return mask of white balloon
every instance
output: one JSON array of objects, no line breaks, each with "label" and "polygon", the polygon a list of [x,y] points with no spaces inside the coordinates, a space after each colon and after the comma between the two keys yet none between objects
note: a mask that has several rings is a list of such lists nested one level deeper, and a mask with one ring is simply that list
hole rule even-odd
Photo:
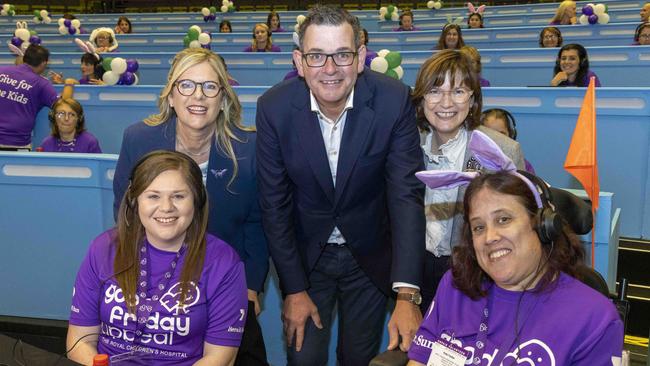
[{"label": "white balloon", "polygon": [[211,39],[210,35],[206,33],[200,33],[198,37],[198,42],[202,45],[206,45],[210,43]]},{"label": "white balloon", "polygon": [[234,7],[234,4],[231,0],[228,4],[229,7]]},{"label": "white balloon", "polygon": [[579,17],[579,23],[583,25],[585,25],[589,24],[588,17],[584,14]]},{"label": "white balloon", "polygon": [[190,48],[201,48],[201,45],[198,40],[193,40],[195,41],[191,41],[189,45]]},{"label": "white balloon", "polygon": [[606,13],[602,13],[604,14],[598,15],[598,23],[601,24],[608,24],[610,20],[610,16]]},{"label": "white balloon", "polygon": [[601,15],[605,13],[605,9],[606,9],[604,4],[598,4],[593,7],[594,13],[600,17]]},{"label": "white balloon", "polygon": [[228,6],[226,5],[224,5],[220,8],[221,12],[225,12],[224,13],[228,11]]},{"label": "white balloon", "polygon": [[107,71],[102,75],[102,80],[108,85],[115,85],[119,80],[120,75],[112,71]]},{"label": "white balloon", "polygon": [[202,8],[201,12],[203,16],[209,16],[210,14],[210,9],[206,7]]},{"label": "white balloon", "polygon": [[48,16],[48,11],[46,10],[41,10],[39,14],[40,14],[41,18],[44,18]]},{"label": "white balloon", "polygon": [[383,49],[381,50],[377,53],[378,57],[385,57],[390,51],[386,49]]},{"label": "white balloon", "polygon": [[0,10],[0,15],[5,16],[7,15],[7,11],[3,9]]},{"label": "white balloon", "polygon": [[111,62],[111,71],[119,76],[125,72],[127,68],[127,65],[126,60],[120,57],[115,57]]},{"label": "white balloon", "polygon": [[81,23],[79,19],[73,19],[71,22],[72,27],[76,28],[80,28]]},{"label": "white balloon", "polygon": [[228,6],[229,2],[229,0],[222,0],[222,5]]},{"label": "white balloon", "polygon": [[15,36],[23,40],[24,41],[28,41],[30,37],[30,33],[29,30],[22,28],[20,29],[16,29],[15,32]]},{"label": "white balloon", "polygon": [[45,17],[43,18],[43,22],[46,24],[50,24],[52,20],[48,15],[47,17]]},{"label": "white balloon", "polygon": [[388,69],[388,62],[382,57],[375,57],[371,62],[370,66],[371,70],[384,74]]},{"label": "white balloon", "polygon": [[58,23],[59,27],[64,26],[64,23],[66,19],[64,18],[60,18],[58,21]]},{"label": "white balloon", "polygon": [[398,67],[393,68],[393,72],[394,70],[398,76],[399,77],[397,78],[401,80],[404,74],[404,71],[402,67],[400,66],[396,66]]},{"label": "white balloon", "polygon": [[387,13],[387,7],[383,6],[385,7],[381,7],[379,10],[379,12],[381,15],[385,15],[383,14]]},{"label": "white balloon", "polygon": [[391,20],[394,21],[398,21],[399,19],[399,15],[396,11],[391,14]]},{"label": "white balloon", "polygon": [[68,28],[63,25],[59,27],[58,30],[61,35],[67,35],[68,33]]},{"label": "white balloon", "polygon": [[132,85],[137,85],[139,83],[139,79],[136,73],[133,74],[135,79]]},{"label": "white balloon", "polygon": [[197,25],[194,25],[189,28],[190,29],[196,29],[199,34],[203,33],[202,32],[201,28]]},{"label": "white balloon", "polygon": [[435,1],[431,0],[427,2],[427,8],[432,9],[434,8],[434,2]]},{"label": "white balloon", "polygon": [[442,6],[442,2],[440,1],[436,1],[434,4],[434,8],[437,10],[439,10]]},{"label": "white balloon", "polygon": [[301,14],[296,17],[296,21],[298,24],[302,24],[305,21],[306,17],[306,16]]},{"label": "white balloon", "polygon": [[35,23],[39,23],[40,21],[38,17],[33,17],[34,24]]},{"label": "white balloon", "polygon": [[2,10],[5,10],[3,11],[8,12],[10,8],[10,4],[6,3],[2,5]]}]

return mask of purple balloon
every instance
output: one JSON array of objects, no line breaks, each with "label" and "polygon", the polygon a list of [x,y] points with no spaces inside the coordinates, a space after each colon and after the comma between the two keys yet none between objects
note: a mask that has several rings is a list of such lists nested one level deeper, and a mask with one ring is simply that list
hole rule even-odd
[{"label": "purple balloon", "polygon": [[135,81],[135,75],[131,72],[127,71],[123,73],[120,79],[121,79],[124,85],[132,85]]},{"label": "purple balloon", "polygon": [[594,12],[593,7],[589,6],[590,5],[585,5],[582,9],[582,14],[588,16],[589,16],[595,13]]},{"label": "purple balloon", "polygon": [[215,21],[216,19],[216,14],[211,14],[210,16],[212,21]]},{"label": "purple balloon", "polygon": [[74,35],[76,31],[74,27],[70,27],[69,26],[68,31],[70,35]]},{"label": "purple balloon", "polygon": [[137,60],[133,59],[128,59],[127,61],[126,59],[127,67],[126,71],[133,73],[137,71],[139,67]]},{"label": "purple balloon", "polygon": [[67,19],[65,19],[63,24],[67,27],[69,28],[71,25],[71,20]]},{"label": "purple balloon", "polygon": [[596,24],[598,21],[598,16],[595,14],[593,14],[588,17],[588,20],[591,25],[592,24]]},{"label": "purple balloon", "polygon": [[21,46],[22,42],[23,42],[21,38],[17,37],[13,36],[15,37],[12,37],[11,42],[14,46],[19,47]]},{"label": "purple balloon", "polygon": [[29,43],[34,44],[38,44],[40,40],[39,37],[35,36],[30,36],[29,41]]},{"label": "purple balloon", "polygon": [[210,19],[210,17],[208,16],[204,16],[203,18],[204,22],[208,22]]}]

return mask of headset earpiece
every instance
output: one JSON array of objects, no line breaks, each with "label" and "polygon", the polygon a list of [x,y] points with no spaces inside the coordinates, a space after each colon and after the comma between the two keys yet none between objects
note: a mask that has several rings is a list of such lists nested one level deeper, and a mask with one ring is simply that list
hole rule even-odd
[{"label": "headset earpiece", "polygon": [[540,195],[542,203],[542,208],[538,209],[536,228],[537,233],[540,240],[543,244],[550,245],[561,235],[562,229],[562,218],[556,213],[553,205],[552,204],[553,200],[551,192],[545,182],[540,178],[528,172],[519,170],[518,172],[530,180],[536,187]]}]

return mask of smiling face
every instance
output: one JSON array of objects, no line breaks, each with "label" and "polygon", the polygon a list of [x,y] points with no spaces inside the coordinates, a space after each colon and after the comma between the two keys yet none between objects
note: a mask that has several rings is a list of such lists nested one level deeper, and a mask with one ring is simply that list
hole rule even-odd
[{"label": "smiling face", "polygon": [[451,49],[456,49],[457,47],[459,37],[458,32],[456,29],[450,29],[447,33],[445,37],[445,40],[446,48]]},{"label": "smiling face", "polygon": [[[306,82],[317,101],[323,113],[329,117],[338,115],[343,110],[345,103],[355,84],[359,73],[363,71],[364,65],[359,59],[365,60],[366,52],[365,46],[361,46],[356,50],[353,29],[349,23],[338,25],[310,25],[305,32],[302,43],[302,51],[298,50],[294,51],[293,58],[300,76],[304,77]],[[302,57],[303,53],[315,53],[332,54],[339,52],[358,52],[349,66],[337,66],[331,57],[327,57],[325,65],[318,67],[310,67]]]},{"label": "smiling face", "polygon": [[[188,129],[196,133],[200,133],[211,134],[215,129],[217,116],[219,115],[222,102],[223,91],[219,93],[216,97],[210,98],[206,97],[203,92],[202,86],[197,85],[193,94],[189,96],[185,96],[180,93],[177,84],[172,87],[171,93],[168,97],[169,105],[174,108],[177,118],[177,129]],[[190,80],[196,83],[201,83],[207,81],[213,81],[219,84],[217,73],[212,68],[208,62],[202,62],[189,68],[179,76],[176,82],[183,80]]]},{"label": "smiling face", "polygon": [[265,27],[259,25],[255,27],[254,33],[256,41],[258,45],[258,49],[260,44],[264,44],[267,42],[268,38],[268,33]]},{"label": "smiling face", "polygon": [[178,170],[167,170],[157,176],[151,183],[137,198],[139,218],[145,230],[148,241],[157,248],[170,251],[179,249],[184,242],[187,230],[191,223],[194,215],[194,199],[191,189]]},{"label": "smiling face", "polygon": [[481,19],[480,15],[476,14],[472,14],[469,19],[469,28],[480,28],[481,26]]},{"label": "smiling face", "polygon": [[444,143],[456,136],[463,125],[469,113],[470,106],[473,102],[473,96],[463,103],[453,102],[452,94],[462,91],[471,92],[469,88],[462,84],[462,78],[459,74],[455,76],[456,85],[451,85],[450,77],[448,73],[443,84],[433,89],[442,94],[441,100],[434,103],[427,101],[427,95],[422,101],[422,107],[425,117],[432,128],[437,134],[441,142]]},{"label": "smiling face", "polygon": [[568,49],[563,51],[562,52],[560,58],[560,66],[561,70],[571,76],[577,74],[579,69],[580,59],[577,50],[573,49]]},{"label": "smiling face", "polygon": [[94,65],[82,62],[80,68],[81,68],[81,72],[83,77],[89,77],[94,78]]},{"label": "smiling face", "polygon": [[121,20],[118,24],[118,26],[122,32],[127,33],[131,32],[130,31],[130,27],[129,23],[125,20]]},{"label": "smiling face", "polygon": [[484,186],[480,191],[473,196],[470,205],[469,223],[472,235],[473,246],[476,254],[478,264],[498,286],[507,290],[521,291],[527,286],[535,286],[534,280],[542,255],[542,245],[533,226],[533,222],[530,215],[524,206],[516,196],[502,194]]},{"label": "smiling face", "polygon": [[642,8],[640,11],[640,14],[641,22],[648,22],[648,21],[650,18],[650,3],[646,3]]},{"label": "smiling face", "polygon": [[543,47],[558,47],[559,38],[558,37],[554,32],[549,30],[545,30],[543,33],[542,41],[543,45]]}]

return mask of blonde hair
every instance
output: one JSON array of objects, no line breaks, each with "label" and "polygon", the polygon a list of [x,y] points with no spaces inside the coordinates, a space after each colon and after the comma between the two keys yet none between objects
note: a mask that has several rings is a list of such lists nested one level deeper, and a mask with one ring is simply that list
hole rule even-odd
[{"label": "blonde hair", "polygon": [[572,6],[576,6],[576,5],[575,1],[569,0],[565,0],[559,5],[554,16],[551,21],[553,23],[557,23],[561,24],[561,22],[565,14],[568,7]]},{"label": "blonde hair", "polygon": [[200,48],[186,48],[175,56],[167,78],[167,82],[158,99],[158,105],[160,113],[151,115],[144,120],[145,124],[152,126],[159,125],[176,116],[174,109],[170,106],[168,98],[172,92],[176,82],[182,74],[192,67],[206,62],[217,75],[217,81],[222,88],[221,107],[222,108],[215,121],[216,127],[216,146],[229,157],[233,163],[233,173],[228,185],[232,183],[238,174],[238,164],[231,140],[243,142],[234,132],[235,129],[246,131],[255,131],[255,127],[244,126],[241,121],[242,108],[237,96],[228,82],[228,78],[224,63],[220,59],[218,55],[208,50]]},{"label": "blonde hair", "polygon": [[272,47],[272,42],[271,33],[270,29],[268,25],[264,23],[257,23],[253,28],[253,37],[251,46],[252,50],[252,52],[257,52],[258,48],[257,45],[257,41],[255,35],[255,30],[259,27],[264,29],[267,33],[267,41],[265,47],[265,51],[270,51]]}]

